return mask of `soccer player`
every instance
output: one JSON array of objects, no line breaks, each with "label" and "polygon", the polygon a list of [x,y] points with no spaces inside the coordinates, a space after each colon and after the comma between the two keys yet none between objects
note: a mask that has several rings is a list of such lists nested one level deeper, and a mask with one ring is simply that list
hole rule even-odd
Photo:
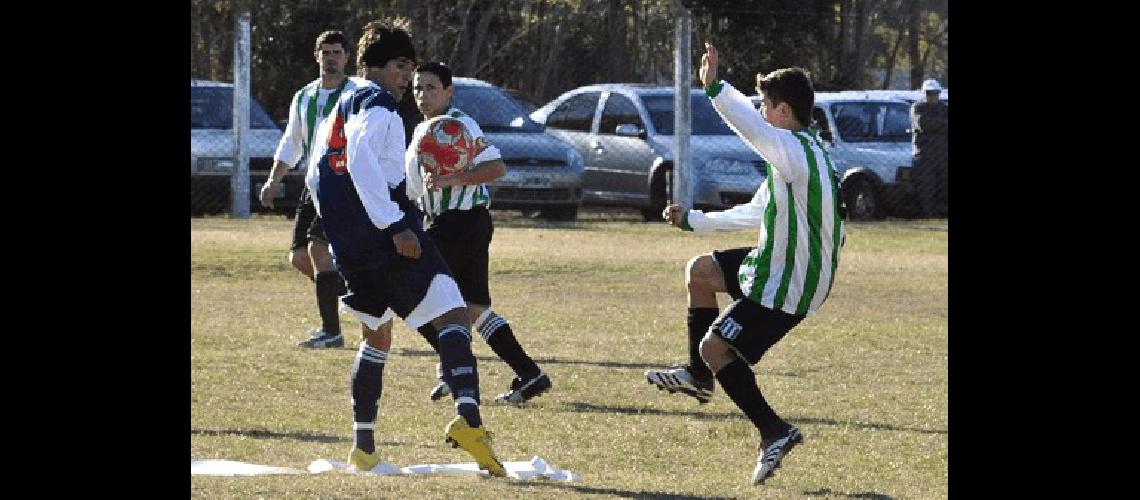
[{"label": "soccer player", "polygon": [[[274,155],[275,161],[268,178],[259,194],[262,205],[273,209],[273,193],[288,170],[294,167],[309,152],[314,131],[333,109],[340,94],[367,83],[364,79],[345,75],[345,69],[349,56],[349,44],[343,32],[330,30],[322,33],[316,39],[314,55],[320,69],[319,78],[302,87],[294,95],[286,128]],[[309,338],[296,345],[308,348],[331,348],[344,346],[337,310],[337,298],[344,293],[344,284],[332,261],[320,219],[317,215],[309,191],[306,187],[300,195],[300,202],[296,209],[290,261],[296,269],[314,281],[318,308],[322,323],[321,328],[312,331]]]},{"label": "soccer player", "polygon": [[765,75],[757,74],[757,91],[763,96],[761,111],[756,110],[746,97],[726,82],[716,80],[718,52],[708,43],[700,66],[700,78],[710,99],[727,124],[768,163],[768,176],[750,202],[721,212],[706,213],[671,203],[662,214],[671,225],[693,231],[733,230],[759,227],[758,245],[735,263],[704,254],[690,262],[690,333],[695,327],[693,308],[716,311],[715,286],[706,286],[711,279],[701,277],[695,305],[692,274],[714,274],[718,268],[724,281],[733,280],[739,283],[739,296],[710,324],[699,343],[699,353],[708,370],[693,361],[687,368],[645,372],[649,382],[671,392],[692,388],[692,381],[711,371],[725,392],[757,428],[760,437],[752,484],[762,484],[785,455],[804,438],[798,428],[782,419],[765,401],[750,365],[755,365],[769,348],[825,301],[833,283],[844,233],[839,204],[837,173],[815,132],[808,128],[815,95],[809,75],[801,68],[784,68]]},{"label": "soccer player", "polygon": [[[409,198],[419,202],[429,221],[426,230],[451,270],[465,299],[470,320],[475,329],[500,359],[506,362],[516,374],[507,391],[495,399],[514,404],[520,404],[550,389],[552,384],[548,375],[543,372],[517,341],[509,323],[492,310],[488,281],[489,246],[493,235],[493,226],[489,211],[490,195],[486,183],[501,177],[508,171],[496,147],[488,143],[476,122],[460,110],[450,106],[454,92],[451,70],[441,62],[421,64],[416,70],[413,85],[413,96],[425,119],[412,134],[412,145],[406,153],[405,162]],[[468,170],[436,174],[422,170],[415,147],[427,132],[427,120],[445,114],[463,123],[480,150]],[[425,324],[418,330],[437,352],[436,333],[432,324]],[[443,377],[429,395],[432,400],[437,400],[451,391]]]},{"label": "soccer player", "polygon": [[481,421],[477,365],[470,347],[470,329],[462,296],[442,257],[421,227],[422,212],[407,198],[404,170],[405,132],[396,108],[412,77],[415,56],[406,18],[372,21],[365,26],[358,46],[357,69],[370,83],[341,96],[331,116],[318,129],[306,179],[329,242],[335,265],[345,279],[347,294],[341,298],[344,308],[362,321],[363,340],[351,371],[351,388],[355,435],[348,462],[358,470],[369,471],[381,461],[375,448],[374,429],[382,389],[383,369],[391,342],[392,316],[399,315],[413,330],[429,322],[435,327],[443,376],[451,388],[458,415],[445,427],[446,441],[471,453],[480,468],[495,476],[507,475],[491,447],[491,437]]}]

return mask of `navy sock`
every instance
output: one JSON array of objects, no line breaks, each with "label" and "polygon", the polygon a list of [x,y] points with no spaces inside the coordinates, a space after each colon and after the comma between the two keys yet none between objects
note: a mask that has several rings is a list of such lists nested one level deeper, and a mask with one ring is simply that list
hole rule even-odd
[{"label": "navy sock", "polygon": [[322,330],[326,333],[338,336],[341,332],[337,307],[338,297],[346,292],[341,274],[336,271],[317,272],[315,279],[318,310],[322,320]]},{"label": "navy sock", "polygon": [[476,325],[476,329],[484,340],[488,344],[498,357],[508,364],[518,377],[524,380],[528,380],[538,375],[540,370],[536,363],[529,356],[517,341],[509,324],[504,318],[487,309],[487,313],[481,322]]},{"label": "navy sock", "polygon": [[449,386],[459,415],[463,416],[470,427],[478,427],[482,425],[479,409],[479,386],[476,360],[471,350],[471,339],[469,331],[466,327],[456,324],[448,324],[439,329],[439,354],[442,367],[444,380]]},{"label": "navy sock", "polygon": [[417,329],[417,330],[421,335],[431,346],[434,352],[439,353],[438,332],[430,323],[426,323]]},{"label": "navy sock", "polygon": [[789,426],[773,411],[764,398],[756,382],[755,374],[746,362],[738,357],[715,374],[716,378],[725,392],[752,422],[760,433],[762,438],[771,438],[785,432]]},{"label": "navy sock", "polygon": [[351,380],[352,402],[354,421],[354,446],[368,453],[375,452],[374,429],[382,389],[383,369],[388,353],[370,346],[366,342],[362,342],[351,372]]},{"label": "navy sock", "polygon": [[719,314],[719,308],[697,308],[689,307],[687,321],[688,332],[689,362],[689,371],[696,379],[707,380],[714,377],[700,355],[699,346],[702,339]]}]

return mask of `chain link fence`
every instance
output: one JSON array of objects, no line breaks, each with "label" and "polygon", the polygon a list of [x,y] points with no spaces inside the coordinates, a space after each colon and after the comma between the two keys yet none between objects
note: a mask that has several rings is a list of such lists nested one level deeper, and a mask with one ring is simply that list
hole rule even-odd
[{"label": "chain link fence", "polygon": [[[756,72],[791,66],[806,67],[818,87],[812,125],[824,140],[840,178],[849,219],[947,215],[945,107],[949,91],[941,92],[940,126],[923,141],[917,161],[911,107],[926,98],[919,90],[858,90],[919,88],[915,81],[934,76],[947,85],[945,38],[945,1],[922,15],[923,23],[941,22],[925,29],[921,70],[906,58],[913,28],[908,19],[888,17],[891,7],[904,13],[913,6],[905,2],[883,0],[867,10],[851,9],[845,0],[789,7],[779,2],[745,1],[708,6],[670,0],[472,1],[443,5],[433,2],[395,1],[330,3],[297,0],[252,7],[251,100],[247,143],[250,209],[264,212],[257,196],[270,170],[294,91],[318,76],[311,45],[321,30],[340,29],[355,44],[366,21],[395,14],[410,18],[419,62],[444,61],[456,75],[454,105],[476,119],[489,141],[502,151],[508,174],[490,184],[492,209],[515,210],[555,220],[574,220],[581,206],[624,207],[640,211],[646,220],[658,220],[665,203],[683,198],[674,193],[674,124],[673,49],[676,12],[682,2],[692,9],[690,172],[689,185],[694,206],[719,210],[749,201],[766,176],[766,163],[726,127],[697,83],[696,75],[705,40],[716,43],[722,54],[721,77],[750,95]],[[191,85],[191,215],[231,212],[230,176],[234,169],[232,117],[232,4],[192,0]],[[275,211],[291,214],[303,186],[303,171],[291,170],[275,194]],[[410,96],[399,109],[409,126],[421,119]],[[853,46],[862,68],[846,62]]]}]

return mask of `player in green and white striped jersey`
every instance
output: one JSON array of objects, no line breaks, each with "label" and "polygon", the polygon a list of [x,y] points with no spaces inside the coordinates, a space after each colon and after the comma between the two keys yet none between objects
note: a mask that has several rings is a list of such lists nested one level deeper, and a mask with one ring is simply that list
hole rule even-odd
[{"label": "player in green and white striped jersey", "polygon": [[[497,355],[512,368],[516,375],[507,390],[495,399],[514,404],[520,404],[550,389],[552,384],[549,376],[543,372],[518,342],[508,322],[492,310],[488,281],[489,247],[494,232],[489,210],[490,198],[487,183],[505,175],[507,170],[496,147],[487,143],[480,128],[472,118],[450,105],[454,90],[450,68],[434,61],[417,67],[413,83],[413,96],[426,121],[416,127],[405,160],[405,166],[409,199],[419,202],[428,219],[426,231],[450,268],[464,298],[472,325]],[[427,131],[428,120],[444,113],[460,121],[470,133],[479,150],[467,170],[436,174],[424,172],[417,157],[417,146]],[[437,400],[449,393],[450,389],[441,375],[439,382],[429,395],[432,400]],[[426,324],[418,329],[422,336],[438,351],[434,326]]]},{"label": "player in green and white striped jersey", "polygon": [[[665,208],[663,218],[679,228],[697,232],[759,228],[758,246],[745,254],[740,249],[701,256],[690,263],[690,338],[702,332],[694,328],[694,308],[716,311],[715,291],[734,291],[735,300],[708,327],[699,343],[699,353],[707,369],[694,363],[683,369],[645,372],[649,382],[672,392],[683,392],[705,400],[712,394],[712,380],[699,380],[711,371],[726,393],[758,429],[760,440],[753,484],[761,484],[789,450],[804,439],[797,428],[779,417],[764,399],[751,368],[767,350],[808,315],[816,311],[828,296],[837,270],[844,232],[840,209],[838,176],[818,137],[809,127],[815,92],[807,72],[799,68],[788,68],[757,76],[757,89],[763,97],[760,113],[746,97],[727,83],[716,79],[717,49],[707,43],[700,74],[708,96],[727,124],[768,163],[768,176],[750,202],[721,212],[706,213],[674,204]],[[707,275],[719,266],[723,283],[708,279],[694,291],[693,275]]]}]

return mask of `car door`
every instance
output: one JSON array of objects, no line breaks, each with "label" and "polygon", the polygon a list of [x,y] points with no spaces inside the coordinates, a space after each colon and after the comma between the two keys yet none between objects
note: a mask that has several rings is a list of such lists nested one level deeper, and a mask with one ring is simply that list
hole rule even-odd
[{"label": "car door", "polygon": [[[586,175],[597,180],[590,185],[597,188],[599,197],[624,204],[643,206],[649,203],[649,170],[656,156],[645,139],[646,127],[632,99],[624,94],[612,91],[607,93],[603,104],[597,133],[591,139],[591,149],[586,166]],[[633,125],[640,132],[636,135],[620,135],[615,132],[619,125]]]},{"label": "car door", "polygon": [[[596,112],[602,92],[600,90],[583,92],[569,97],[554,109],[546,120],[546,132],[567,143],[582,155],[588,166],[592,148],[591,141]],[[602,184],[603,180],[591,178],[588,168],[583,176],[583,198],[586,199],[591,191],[597,191]]]}]

